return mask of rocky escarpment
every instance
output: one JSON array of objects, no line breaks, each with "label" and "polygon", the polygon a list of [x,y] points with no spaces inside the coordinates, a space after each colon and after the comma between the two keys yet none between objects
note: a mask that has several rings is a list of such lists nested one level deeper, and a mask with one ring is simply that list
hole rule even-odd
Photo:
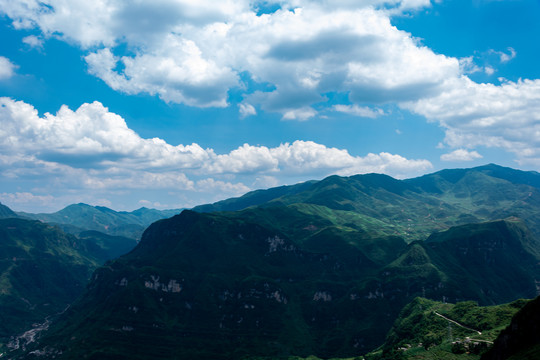
[{"label": "rocky escarpment", "polygon": [[[304,237],[291,238],[288,233],[297,229],[279,228],[250,221],[238,214],[203,214],[185,211],[176,217],[155,223],[145,233],[139,245],[130,253],[96,271],[86,293],[45,336],[37,350],[45,354],[48,348],[58,358],[75,358],[90,354],[90,358],[142,359],[179,358],[224,359],[258,356],[316,355],[320,357],[353,356],[365,353],[381,343],[401,308],[416,295],[450,301],[470,298],[485,304],[513,300],[508,288],[533,296],[536,292],[534,277],[537,260],[522,249],[528,235],[525,226],[515,219],[459,227],[437,235],[425,242],[415,242],[409,245],[395,238],[367,239],[361,231],[354,238],[349,231],[326,227],[315,217],[303,218],[300,229],[322,229],[318,231],[306,230]],[[468,252],[489,251],[491,257],[477,262],[468,267],[463,264],[464,245]],[[485,285],[477,288],[461,287],[463,275]],[[491,271],[499,266],[507,266],[506,271],[524,279],[508,278]],[[258,216],[267,217],[280,209],[261,209]],[[493,277],[501,287],[491,285],[485,276]],[[373,240],[378,242],[379,252],[373,252]]]}]

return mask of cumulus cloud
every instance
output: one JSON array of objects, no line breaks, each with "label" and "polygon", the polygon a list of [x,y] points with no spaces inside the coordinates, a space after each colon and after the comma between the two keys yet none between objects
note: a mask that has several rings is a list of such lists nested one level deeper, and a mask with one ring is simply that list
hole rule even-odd
[{"label": "cumulus cloud", "polygon": [[27,44],[30,48],[34,48],[41,49],[43,46],[43,42],[44,42],[43,38],[34,35],[30,35],[28,36],[27,36],[22,39],[23,43]]},{"label": "cumulus cloud", "polygon": [[506,81],[500,85],[476,83],[465,77],[448,81],[446,90],[436,97],[402,105],[432,121],[438,121],[446,132],[445,143],[454,148],[469,148],[481,146],[502,148],[515,154],[520,163],[540,163],[540,80],[520,80],[516,82]]},{"label": "cumulus cloud", "polygon": [[250,104],[246,103],[241,103],[237,106],[239,107],[240,116],[243,118],[250,116],[256,115],[258,113],[257,112],[254,106]]},{"label": "cumulus cloud", "polygon": [[362,107],[355,104],[353,105],[334,105],[333,108],[335,111],[349,114],[360,117],[375,118],[384,115],[384,111],[381,109],[374,109],[367,107]]},{"label": "cumulus cloud", "polygon": [[[177,36],[169,35],[163,41],[163,45],[151,53],[140,53],[134,57],[115,57],[109,48],[102,49],[85,57],[89,67],[89,72],[105,81],[112,88],[130,94],[147,93],[151,95],[159,95],[165,102],[180,103],[201,107],[227,107],[227,93],[228,89],[238,84],[237,76],[228,66],[220,66],[213,60],[204,58],[200,50],[193,41],[182,39]],[[124,70],[120,73],[115,70],[121,61]]]},{"label": "cumulus cloud", "polygon": [[11,78],[15,73],[15,69],[18,67],[12,63],[8,58],[1,56],[0,57],[0,81],[5,80]]},{"label": "cumulus cloud", "polygon": [[441,155],[441,160],[445,161],[460,162],[467,161],[471,161],[482,158],[482,156],[476,151],[469,151],[465,149],[457,149],[449,153]]},{"label": "cumulus cloud", "polygon": [[[19,2],[0,0],[0,10],[10,18],[16,28],[40,28],[43,37],[57,37],[89,51],[85,58],[90,73],[105,81],[112,89],[130,94],[145,93],[158,96],[165,101],[200,107],[228,107],[227,94],[231,88],[245,88],[245,102],[264,110],[281,113],[287,120],[306,120],[318,114],[312,105],[326,101],[324,94],[330,92],[348,92],[352,102],[383,102],[415,100],[423,96],[437,94],[444,79],[460,75],[459,63],[456,59],[436,54],[413,39],[411,35],[391,26],[390,15],[430,6],[429,0],[304,1],[300,0],[266,2],[256,1],[215,1],[161,0],[152,2],[105,0],[90,4],[84,1],[30,0]],[[253,92],[240,79],[239,73],[249,74],[254,82],[271,84],[274,90]],[[239,106],[240,116],[252,115],[254,108]],[[277,6],[277,10],[269,13],[259,12],[261,6]],[[119,45],[126,45],[129,51],[122,53]]]},{"label": "cumulus cloud", "polygon": [[[236,194],[248,190],[247,186],[235,180],[235,176],[281,176],[323,176],[336,173],[341,174],[376,171],[393,175],[414,174],[430,168],[431,164],[425,160],[410,160],[397,155],[384,153],[362,157],[350,155],[347,150],[327,147],[310,141],[298,141],[282,144],[272,148],[245,144],[225,154],[216,154],[213,149],[205,149],[197,144],[173,146],[158,138],[144,139],[128,127],[123,118],[111,112],[99,102],[84,104],[74,111],[63,105],[56,114],[45,113],[42,117],[32,105],[7,98],[0,98],[0,151],[0,173],[5,177],[15,179],[36,179],[49,176],[68,188],[105,189],[135,189],[152,188],[161,189],[174,188],[192,191],[205,191]],[[229,179],[218,180],[215,176],[225,176]]]},{"label": "cumulus cloud", "polygon": [[459,64],[461,69],[462,74],[471,74],[483,71],[482,67],[478,66],[474,61],[474,57],[473,56],[469,56],[469,57],[460,58],[459,60]]}]

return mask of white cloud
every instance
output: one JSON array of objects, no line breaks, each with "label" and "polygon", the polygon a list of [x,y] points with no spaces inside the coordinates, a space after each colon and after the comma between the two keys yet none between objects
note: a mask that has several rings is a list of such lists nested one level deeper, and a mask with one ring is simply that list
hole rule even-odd
[{"label": "white cloud", "polygon": [[362,158],[356,158],[354,164],[350,168],[341,170],[336,173],[339,175],[351,175],[359,173],[381,173],[390,175],[397,178],[404,178],[409,177],[412,175],[419,175],[424,173],[432,168],[432,164],[427,160],[419,159],[418,160],[405,158],[399,155],[383,152],[379,154],[375,154],[371,153]]},{"label": "white cloud", "polygon": [[241,118],[244,118],[249,116],[253,116],[257,114],[257,112],[254,106],[250,104],[246,103],[241,103],[237,106],[239,107],[239,111]]},{"label": "white cloud", "polygon": [[0,119],[3,125],[0,131],[0,146],[6,154],[31,153],[40,160],[67,164],[77,168],[97,168],[107,166],[110,162],[123,163],[131,168],[164,168],[172,166],[179,168],[189,168],[198,167],[210,155],[197,144],[172,146],[157,138],[149,139],[142,139],[132,130],[128,128],[124,120],[118,115],[110,112],[99,102],[84,104],[74,112],[65,105],[54,115],[47,113],[42,117],[38,116],[37,110],[30,105],[20,101],[14,101],[8,98],[0,98]]},{"label": "white cloud", "polygon": [[[89,67],[89,72],[103,79],[111,88],[130,94],[147,93],[151,95],[158,94],[163,101],[202,107],[227,107],[227,93],[228,89],[238,84],[237,76],[229,67],[216,64],[213,60],[205,59],[200,50],[193,41],[182,39],[174,35],[170,35],[165,38],[161,47],[152,53],[140,54],[134,57],[124,57],[120,59],[114,56],[108,47],[85,57]],[[124,69],[121,74],[114,70],[119,62],[123,64]]]},{"label": "white cloud", "polygon": [[257,177],[256,177],[252,185],[252,188],[268,188],[275,187],[281,184],[280,183],[280,182],[276,177],[267,175],[262,175]]},{"label": "white cloud", "polygon": [[8,58],[1,56],[0,57],[0,81],[8,79],[14,76],[17,66],[12,63]]},{"label": "white cloud", "polygon": [[198,192],[206,192],[216,194],[223,196],[223,194],[240,195],[249,192],[250,188],[241,183],[233,183],[216,180],[212,178],[208,178],[201,180],[197,181],[196,188]]},{"label": "white cloud", "polygon": [[44,40],[40,37],[34,35],[31,35],[27,36],[22,39],[23,43],[27,44],[30,47],[39,49],[43,47],[43,44]]},{"label": "white cloud", "polygon": [[457,149],[449,153],[441,155],[441,160],[446,161],[458,162],[467,161],[471,161],[482,158],[482,156],[476,151],[469,151],[465,149]]},{"label": "white cloud", "polygon": [[[130,94],[156,94],[165,101],[200,107],[228,107],[227,98],[228,89],[246,86],[240,82],[239,73],[248,73],[255,82],[272,84],[275,90],[244,95],[246,102],[263,110],[282,113],[284,119],[307,120],[317,114],[312,105],[326,101],[324,94],[330,92],[349,92],[352,102],[383,102],[414,100],[429,95],[437,94],[443,80],[460,75],[458,59],[438,55],[421,45],[408,34],[391,25],[390,15],[430,6],[429,0],[307,1],[303,0],[275,1],[283,8],[270,14],[256,15],[261,1],[214,1],[162,0],[150,2],[137,1],[101,0],[97,2],[52,0],[15,2],[0,0],[0,10],[12,19],[16,28],[39,28],[44,37],[57,37],[89,50],[86,59],[90,73],[102,79],[113,89]],[[130,52],[119,55],[118,44],[126,44]],[[253,114],[252,108],[240,108],[242,115]]]},{"label": "white cloud", "polygon": [[482,70],[482,68],[475,64],[473,55],[468,57],[461,58],[459,59],[459,63],[461,70],[462,74],[471,74],[479,72],[483,71]]},{"label": "white cloud", "polygon": [[285,111],[282,118],[285,120],[297,120],[304,121],[309,119],[317,115],[317,111],[310,107],[307,106],[303,107],[294,109],[286,110]]},{"label": "white cloud", "polygon": [[280,168],[282,172],[293,173],[300,173],[352,175],[359,173],[368,173],[372,172],[383,173],[398,177],[404,177],[422,173],[432,168],[432,164],[426,160],[415,160],[407,159],[401,156],[387,153],[373,154],[371,153],[364,157],[354,156],[350,155],[347,150],[327,147],[310,141],[296,141],[291,144],[286,143],[269,150],[277,160],[278,159]]},{"label": "white cloud", "polygon": [[[431,164],[425,160],[410,160],[397,155],[384,153],[362,157],[350,155],[347,150],[327,147],[310,141],[296,141],[291,144],[285,143],[273,148],[246,144],[225,154],[217,154],[211,149],[204,149],[197,144],[173,146],[158,138],[144,139],[128,127],[120,116],[111,112],[99,102],[84,104],[74,111],[63,105],[55,115],[47,113],[40,117],[34,106],[7,98],[0,98],[0,151],[0,173],[4,178],[32,180],[49,178],[54,180],[57,185],[72,189],[142,189],[147,188],[162,189],[173,188],[193,191],[205,189],[222,193],[231,192],[236,194],[249,188],[240,182],[235,182],[235,176],[259,177],[274,176],[283,179],[288,176],[323,176],[331,174],[352,174],[358,172],[378,171],[394,175],[416,174],[430,168]],[[216,176],[230,176],[226,181],[215,179]]]},{"label": "white cloud", "polygon": [[352,105],[334,105],[333,108],[336,111],[345,113],[360,117],[375,118],[384,115],[384,111],[381,109],[374,109],[367,107],[361,107],[356,104]]},{"label": "white cloud", "polygon": [[50,195],[43,196],[39,195],[35,195],[29,192],[23,192],[9,193],[3,192],[5,193],[0,193],[0,202],[10,205],[15,204],[19,205],[20,204],[34,203],[38,202],[44,205],[54,200],[54,197]]},{"label": "white cloud", "polygon": [[497,55],[499,58],[501,63],[506,63],[510,61],[516,57],[517,53],[512,47],[507,47],[508,53],[501,51],[490,50],[491,53]]},{"label": "white cloud", "polygon": [[515,154],[520,163],[535,163],[540,162],[540,80],[520,80],[516,82],[506,81],[500,85],[476,83],[465,77],[447,82],[447,90],[435,97],[402,105],[420,114],[432,121],[438,121],[446,132],[445,143],[454,148],[469,148],[481,146],[502,148]]}]

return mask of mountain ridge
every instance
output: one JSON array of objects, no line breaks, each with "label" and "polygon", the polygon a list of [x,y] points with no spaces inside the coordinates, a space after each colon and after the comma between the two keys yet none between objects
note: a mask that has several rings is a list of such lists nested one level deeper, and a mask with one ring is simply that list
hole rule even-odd
[{"label": "mountain ridge", "polygon": [[[43,336],[35,350],[46,357],[75,358],[87,355],[91,358],[188,358],[217,359],[290,356],[347,357],[364,354],[382,343],[400,309],[417,296],[445,302],[473,300],[482,305],[498,304],[537,295],[536,279],[540,279],[538,244],[540,229],[540,191],[530,184],[540,173],[522,175],[515,183],[501,177],[511,178],[514,172],[489,165],[485,168],[438,173],[413,183],[374,173],[349,177],[332,176],[320,181],[247,194],[244,199],[232,199],[219,205],[220,212],[186,210],[170,218],[157,221],[147,228],[137,246],[130,252],[96,270],[85,294]],[[244,206],[243,210],[223,211]],[[494,169],[499,177],[488,175]]]},{"label": "mountain ridge", "polygon": [[[133,359],[160,358],[147,352],[148,340],[157,336],[163,340],[160,346],[151,348],[164,357],[223,359],[244,356],[279,356],[283,353],[301,356],[316,355],[321,357],[352,356],[358,351],[364,352],[381,342],[391,324],[381,317],[382,313],[397,316],[398,307],[406,300],[424,293],[430,297],[454,301],[462,299],[475,299],[484,303],[499,303],[514,299],[508,290],[516,279],[502,279],[501,288],[490,288],[484,296],[484,289],[460,290],[460,278],[453,275],[459,264],[451,271],[437,260],[445,255],[418,241],[407,245],[402,260],[374,270],[375,263],[356,247],[336,242],[330,248],[326,246],[327,235],[302,243],[296,242],[283,233],[219,214],[202,214],[186,210],[179,215],[153,224],[133,251],[96,272],[84,298],[70,309],[56,326],[51,328],[51,336],[43,339],[44,345],[56,338],[55,354],[62,353],[69,357],[76,357],[93,350],[97,359],[105,354],[102,349],[115,348],[114,352]],[[532,280],[521,291],[534,297],[536,289]],[[92,350],[78,339],[92,338]],[[490,229],[500,226],[498,221],[485,225]],[[443,242],[455,242],[451,232]],[[92,328],[101,329],[97,333],[85,324],[93,324]],[[508,246],[498,251],[508,254]],[[419,267],[427,266],[427,272],[419,271]],[[203,334],[213,340],[205,340],[198,334]],[[68,333],[74,340],[64,341]],[[511,234],[508,244],[515,244]],[[129,329],[110,331],[105,329]]]},{"label": "mountain ridge", "polygon": [[145,228],[155,221],[172,216],[181,211],[181,209],[159,210],[142,207],[136,210],[130,212],[124,211],[118,211],[102,206],[93,206],[82,203],[72,204],[54,213],[40,213],[36,214],[23,212],[18,212],[19,216],[41,221],[47,223],[56,224],[60,226],[65,230],[76,234],[86,230],[92,230],[99,231],[108,235],[129,237],[135,239],[139,239]]}]

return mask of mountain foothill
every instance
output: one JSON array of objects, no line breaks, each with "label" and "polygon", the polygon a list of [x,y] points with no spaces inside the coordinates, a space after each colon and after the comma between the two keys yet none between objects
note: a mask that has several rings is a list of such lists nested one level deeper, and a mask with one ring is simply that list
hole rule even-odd
[{"label": "mountain foothill", "polygon": [[[413,179],[399,180],[378,173],[347,177],[331,176],[322,180],[250,192],[243,196],[184,210],[159,211],[145,208],[129,213],[81,204],[72,205],[54,214],[16,213],[2,205],[0,209],[0,305],[0,352],[12,359],[318,359],[340,358],[391,359],[519,359],[539,355],[537,326],[529,320],[539,316],[538,300],[530,301],[540,293],[540,174],[491,165],[481,167],[445,170]],[[524,341],[523,331],[531,336]]]}]

